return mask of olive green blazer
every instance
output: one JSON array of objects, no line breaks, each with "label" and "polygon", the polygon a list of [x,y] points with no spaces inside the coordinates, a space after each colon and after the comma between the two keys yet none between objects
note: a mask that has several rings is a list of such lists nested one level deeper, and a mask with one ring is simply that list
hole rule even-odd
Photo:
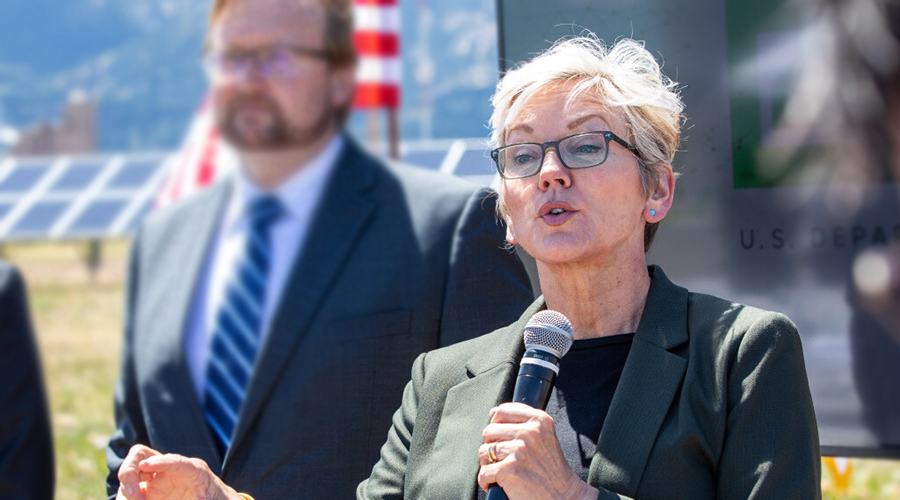
[{"label": "olive green blazer", "polygon": [[[644,312],[599,439],[598,448],[590,467],[589,482],[600,489],[600,498],[674,499],[820,498],[820,460],[817,430],[798,331],[791,321],[783,315],[692,292],[671,283],[659,267],[649,267],[652,281]],[[412,376],[371,476],[356,490],[358,499],[476,499],[479,464],[477,452],[491,407],[510,400],[523,350],[522,332],[529,318],[546,305],[541,297],[512,325],[466,342],[421,355],[414,364]]]}]

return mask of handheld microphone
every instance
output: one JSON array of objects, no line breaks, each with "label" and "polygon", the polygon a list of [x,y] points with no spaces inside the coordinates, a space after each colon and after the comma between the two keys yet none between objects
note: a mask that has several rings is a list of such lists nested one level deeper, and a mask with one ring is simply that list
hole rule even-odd
[{"label": "handheld microphone", "polygon": [[[554,382],[559,370],[559,361],[569,350],[574,340],[571,323],[564,315],[556,311],[547,310],[536,313],[527,323],[524,330],[524,339],[526,350],[521,362],[512,402],[519,402],[542,410],[546,409]],[[494,484],[489,487],[486,500],[509,500],[500,485]]]}]

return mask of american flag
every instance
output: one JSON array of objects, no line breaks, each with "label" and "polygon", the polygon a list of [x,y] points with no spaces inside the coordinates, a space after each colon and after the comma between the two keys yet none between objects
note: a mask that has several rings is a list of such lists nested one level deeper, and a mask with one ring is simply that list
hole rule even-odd
[{"label": "american flag", "polygon": [[[358,54],[357,83],[354,107],[358,109],[386,108],[393,110],[399,109],[401,72],[400,59],[400,15],[398,0],[354,0],[354,43]],[[165,177],[155,199],[155,207],[160,208],[196,191],[223,177],[236,168],[236,160],[228,148],[223,147],[213,122],[211,105],[206,98],[195,114],[185,139],[178,152],[167,160]]]},{"label": "american flag", "polygon": [[354,11],[355,29],[354,40],[359,59],[357,76],[358,82],[354,107],[359,108],[384,108],[395,109],[399,107],[401,74],[400,65],[399,37],[400,29],[400,15],[397,0],[354,0]]}]

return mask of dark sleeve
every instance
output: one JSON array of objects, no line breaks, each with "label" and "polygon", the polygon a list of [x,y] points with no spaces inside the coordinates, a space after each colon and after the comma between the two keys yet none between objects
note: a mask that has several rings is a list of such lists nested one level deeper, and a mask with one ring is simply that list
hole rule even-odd
[{"label": "dark sleeve", "polygon": [[0,263],[0,364],[3,368],[3,381],[0,385],[0,498],[14,500],[53,500],[55,473],[50,423],[38,353],[30,320],[25,285],[18,271],[5,263]]},{"label": "dark sleeve", "polygon": [[125,326],[121,359],[121,372],[114,391],[114,413],[116,429],[110,440],[106,450],[106,458],[109,471],[106,482],[107,493],[111,498],[115,497],[119,485],[117,474],[120,466],[132,446],[136,444],[149,444],[149,439],[145,424],[135,378],[133,340],[139,278],[139,239],[137,235],[132,241],[129,260],[124,321]]},{"label": "dark sleeve", "polygon": [[374,466],[369,478],[362,482],[357,489],[357,500],[392,499],[402,499],[404,495],[404,487],[406,471],[422,385],[424,378],[424,365],[426,354],[420,354],[413,364],[411,380],[404,389],[401,406],[394,414],[386,443],[382,446],[380,459]]},{"label": "dark sleeve", "polygon": [[769,313],[754,322],[741,338],[737,353],[728,374],[726,435],[723,452],[718,467],[718,499],[767,499],[776,498],[813,499],[821,497],[820,456],[817,427],[808,383],[799,334],[794,324],[783,314]]},{"label": "dark sleeve", "polygon": [[496,194],[489,190],[484,189],[476,192],[469,198],[457,224],[450,254],[449,272],[442,314],[440,346],[445,346],[475,337],[514,322],[533,301],[534,297],[527,272],[513,249],[505,248],[505,229],[497,220],[495,214]]}]

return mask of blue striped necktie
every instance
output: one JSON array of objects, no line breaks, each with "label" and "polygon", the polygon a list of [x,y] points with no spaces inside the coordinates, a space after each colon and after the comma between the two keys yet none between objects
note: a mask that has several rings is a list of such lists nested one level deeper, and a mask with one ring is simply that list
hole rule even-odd
[{"label": "blue striped necktie", "polygon": [[206,375],[204,413],[219,447],[223,455],[229,446],[245,394],[246,388],[252,374],[263,321],[267,276],[271,258],[270,226],[283,213],[283,207],[276,197],[266,194],[255,199],[249,207],[249,228],[243,255],[238,260],[232,276],[228,283],[216,318]]}]

